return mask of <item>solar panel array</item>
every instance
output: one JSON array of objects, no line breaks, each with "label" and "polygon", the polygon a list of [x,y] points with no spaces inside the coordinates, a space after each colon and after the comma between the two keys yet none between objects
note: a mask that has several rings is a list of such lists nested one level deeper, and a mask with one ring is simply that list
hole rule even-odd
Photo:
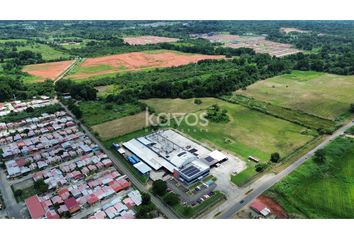
[{"label": "solar panel array", "polygon": [[207,156],[205,159],[206,161],[210,163],[211,162],[215,160],[215,159],[210,156]]},{"label": "solar panel array", "polygon": [[185,175],[189,177],[191,177],[199,172],[200,172],[200,170],[194,166],[191,166],[187,167],[188,168],[182,170],[181,172]]}]

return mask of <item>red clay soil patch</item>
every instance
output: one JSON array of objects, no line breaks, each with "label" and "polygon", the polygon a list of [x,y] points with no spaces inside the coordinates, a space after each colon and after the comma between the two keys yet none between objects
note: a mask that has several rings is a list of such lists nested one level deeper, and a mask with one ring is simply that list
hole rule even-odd
[{"label": "red clay soil patch", "polygon": [[177,38],[173,38],[154,36],[139,36],[137,37],[127,37],[123,38],[124,42],[128,43],[130,45],[139,45],[154,44],[170,42],[175,42],[179,40]]},{"label": "red clay soil patch", "polygon": [[281,219],[288,218],[287,214],[283,208],[276,202],[271,198],[267,196],[262,195],[257,198],[257,199],[264,204],[265,206],[271,210],[271,214],[275,215],[278,218],[283,218]]},{"label": "red clay soil patch", "polygon": [[[74,79],[80,79],[110,73],[114,73],[138,70],[149,68],[162,67],[170,67],[184,65],[197,62],[201,60],[210,59],[219,59],[225,57],[220,55],[216,56],[197,54],[187,54],[170,51],[163,52],[150,53],[144,52],[135,52],[101,57],[93,58],[89,58],[84,61],[80,66],[77,72],[70,76]],[[110,69],[98,70],[100,66],[108,66],[112,68]],[[92,68],[98,68],[96,71],[90,72],[85,71],[85,69],[89,69]]]},{"label": "red clay soil patch", "polygon": [[28,65],[23,68],[22,71],[28,73],[28,74],[36,76],[40,78],[41,79],[37,81],[43,81],[47,79],[55,80],[62,73],[74,62],[74,60],[70,60],[68,61],[64,61],[47,63],[39,64]]}]

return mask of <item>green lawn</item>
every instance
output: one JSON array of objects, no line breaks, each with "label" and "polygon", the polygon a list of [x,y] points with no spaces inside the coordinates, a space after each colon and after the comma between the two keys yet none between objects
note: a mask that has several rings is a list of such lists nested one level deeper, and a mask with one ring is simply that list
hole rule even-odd
[{"label": "green lawn", "polygon": [[324,164],[317,164],[311,158],[296,170],[279,183],[271,188],[266,194],[272,197],[283,206],[291,217],[324,218],[354,218],[354,139],[342,137],[339,137],[331,143],[325,148],[327,158]]},{"label": "green lawn", "polygon": [[334,121],[318,117],[311,114],[308,114],[301,111],[276,105],[269,103],[257,100],[253,98],[237,94],[234,94],[230,96],[223,96],[222,99],[245,106],[249,108],[269,114],[306,127],[311,128],[316,130],[321,129],[329,131],[334,131],[336,127],[336,122]]},{"label": "green lawn", "polygon": [[[263,161],[268,161],[272,152],[279,152],[281,156],[285,156],[314,137],[310,135],[306,135],[306,128],[300,126],[284,120],[280,119],[255,111],[249,109],[240,105],[230,103],[214,98],[201,98],[203,103],[200,105],[194,105],[192,99],[182,100],[171,100],[175,103],[178,102],[178,108],[176,105],[169,103],[170,99],[150,100],[144,101],[148,106],[152,106],[157,112],[174,112],[175,110],[179,112],[195,112],[198,114],[202,114],[206,111],[198,109],[204,109],[213,104],[218,104],[222,109],[226,109],[230,118],[230,122],[226,123],[221,123],[209,122],[208,126],[204,127],[200,125],[192,126],[188,126],[186,121],[182,121],[180,126],[176,128],[190,135],[197,140],[208,143],[209,145],[229,151],[245,159],[250,155],[254,156]],[[226,139],[232,141],[227,144]]]},{"label": "green lawn", "polygon": [[19,51],[29,50],[41,54],[44,60],[54,60],[62,58],[69,58],[70,56],[69,54],[62,52],[53,48],[48,45],[37,43],[36,43],[32,45],[22,46],[18,46],[17,49]]},{"label": "green lawn", "polygon": [[[182,99],[150,99],[143,102],[152,107],[157,112],[195,112],[202,115],[205,111],[199,109],[204,109],[213,104],[218,104],[222,109],[226,109],[230,118],[230,122],[226,123],[221,123],[211,122],[205,127],[198,124],[195,126],[189,126],[184,119],[180,125],[175,124],[172,126],[189,135],[196,140],[206,143],[213,148],[222,149],[246,160],[250,155],[259,159],[263,162],[268,162],[272,152],[279,152],[281,157],[285,157],[293,151],[302,146],[313,138],[313,132],[306,128],[290,122],[256,111],[250,109],[237,104],[234,104],[213,98],[202,98],[202,105],[195,105],[192,99],[180,100]],[[253,163],[247,161],[249,166],[246,171],[231,179],[237,184],[239,184],[256,174]]]},{"label": "green lawn", "polygon": [[307,71],[293,71],[292,73],[279,76],[258,82],[246,88],[248,90],[238,90],[236,93],[274,104],[279,106],[292,108],[298,110],[324,118],[334,120],[339,116],[343,114],[348,113],[350,104],[354,102],[354,76],[345,76]]},{"label": "green lawn", "polygon": [[83,114],[82,118],[87,125],[91,126],[116,119],[126,116],[134,114],[143,111],[142,107],[138,104],[133,103],[129,103],[120,105],[116,104],[113,104],[112,109],[108,108],[106,103],[99,101],[82,101],[79,106]]}]

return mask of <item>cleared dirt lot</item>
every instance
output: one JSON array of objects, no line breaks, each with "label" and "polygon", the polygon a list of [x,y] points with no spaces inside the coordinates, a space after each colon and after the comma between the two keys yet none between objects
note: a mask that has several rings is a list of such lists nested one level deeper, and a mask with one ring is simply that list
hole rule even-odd
[{"label": "cleared dirt lot", "polygon": [[39,64],[28,65],[23,68],[22,71],[37,77],[36,81],[39,82],[43,81],[47,79],[53,80],[55,79],[69,67],[70,67],[74,60],[70,60],[68,61],[64,61],[47,63]]},{"label": "cleared dirt lot", "polygon": [[293,32],[303,33],[307,33],[310,32],[310,31],[298,29],[299,28],[293,28],[289,27],[289,28],[284,27],[279,29],[281,30],[279,31],[285,32],[287,34]]},{"label": "cleared dirt lot", "polygon": [[210,59],[219,59],[225,56],[217,56],[197,54],[189,54],[173,51],[158,51],[134,52],[131,53],[119,54],[101,57],[87,59],[69,76],[73,79],[81,79],[104,74],[124,72],[128,71],[141,70],[162,67],[170,67],[184,65],[197,62],[201,60]]},{"label": "cleared dirt lot", "polygon": [[123,38],[124,42],[128,43],[130,45],[139,45],[154,44],[170,42],[175,42],[179,40],[177,38],[173,38],[154,36],[139,36],[137,37],[127,37]]},{"label": "cleared dirt lot", "polygon": [[250,48],[254,49],[258,53],[267,53],[273,56],[280,57],[301,52],[300,50],[294,48],[289,44],[280,43],[266,40],[264,36],[244,36],[225,34],[217,34],[211,36],[205,35],[201,35],[201,37],[206,39],[212,42],[216,42],[225,44],[225,47],[236,48]]}]

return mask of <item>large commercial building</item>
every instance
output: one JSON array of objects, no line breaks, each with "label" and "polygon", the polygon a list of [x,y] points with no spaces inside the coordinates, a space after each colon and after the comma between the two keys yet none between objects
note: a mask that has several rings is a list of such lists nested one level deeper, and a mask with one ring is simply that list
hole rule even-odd
[{"label": "large commercial building", "polygon": [[157,171],[163,168],[172,174],[184,183],[189,184],[197,181],[208,175],[210,170],[210,166],[228,158],[219,151],[213,151],[213,152],[191,140],[172,130],[164,130],[155,132],[143,137],[135,138],[127,142],[123,143],[123,146],[135,155],[154,170]]}]

